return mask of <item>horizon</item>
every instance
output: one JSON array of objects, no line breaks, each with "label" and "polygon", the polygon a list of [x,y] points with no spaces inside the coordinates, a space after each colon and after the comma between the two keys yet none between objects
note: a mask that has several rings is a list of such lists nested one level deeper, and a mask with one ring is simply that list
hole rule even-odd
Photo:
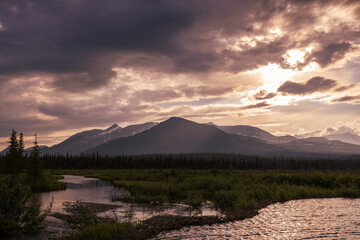
[{"label": "horizon", "polygon": [[[167,121],[171,119],[176,118],[192,122],[199,124],[207,125],[217,127],[220,131],[224,131],[220,127],[227,127],[225,126],[218,125],[211,122],[204,123],[200,122],[197,122],[184,118],[176,116],[172,116],[160,122],[151,121],[137,124],[126,125],[120,126],[119,124],[115,123],[109,126],[103,128],[87,129],[80,131],[74,133],[74,134],[67,136],[62,140],[51,145],[40,144],[40,146],[48,147],[52,147],[58,144],[63,142],[69,138],[74,136],[74,135],[88,131],[96,130],[100,130],[104,131],[115,126],[119,127],[123,129],[130,126],[140,125],[148,123],[155,123],[157,125]],[[329,129],[325,132],[316,131],[315,133],[307,133],[303,135],[276,135],[270,132],[267,132],[277,137],[286,136],[290,136],[294,137],[298,139],[304,139],[314,137],[325,137],[326,135],[333,136],[345,134],[357,134],[353,132],[352,133],[351,129],[345,128],[340,128],[336,130],[332,129],[330,132]],[[25,140],[25,149],[32,149],[33,140],[30,144],[30,136],[23,136]],[[246,126],[258,128],[257,126],[245,125],[228,125],[228,127],[235,126]],[[0,151],[6,150],[8,146],[6,145],[4,148],[0,149]],[[20,132],[18,132],[14,129],[19,137]],[[134,135],[142,133],[142,131],[139,132],[134,134]],[[231,134],[238,135],[235,133],[226,132]],[[351,142],[341,141],[347,143]],[[264,129],[259,128],[262,131]],[[150,129],[155,126],[152,126]]]},{"label": "horizon", "polygon": [[212,122],[218,126],[247,125],[257,127],[277,136],[307,134],[311,136],[321,136],[327,133],[346,132],[360,134],[360,2],[347,0],[335,1],[229,1],[225,2],[207,1],[182,2],[176,1],[161,1],[155,2],[122,0],[105,2],[87,1],[48,1],[41,3],[34,1],[15,1],[5,0],[0,3],[0,95],[0,150],[5,149],[12,129],[24,134],[26,147],[32,146],[33,136],[37,132],[39,145],[51,146],[62,141],[76,133],[93,129],[104,129],[116,123],[121,127],[148,122],[161,122],[172,116],[176,116],[200,123]]}]

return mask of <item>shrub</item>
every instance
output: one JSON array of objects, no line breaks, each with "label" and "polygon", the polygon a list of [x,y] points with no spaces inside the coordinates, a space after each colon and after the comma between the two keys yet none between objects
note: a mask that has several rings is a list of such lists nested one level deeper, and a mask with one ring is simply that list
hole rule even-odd
[{"label": "shrub", "polygon": [[236,192],[232,191],[220,191],[215,193],[213,201],[214,201],[215,208],[223,210],[229,210],[234,208],[238,199]]},{"label": "shrub", "polygon": [[22,229],[20,225],[17,221],[9,219],[2,218],[1,220],[0,218],[0,238],[6,238],[15,237],[21,235],[22,231]]},{"label": "shrub", "polygon": [[40,203],[34,199],[31,200],[32,193],[30,187],[24,184],[19,177],[15,178],[8,176],[3,176],[0,180],[0,219],[7,224],[3,225],[8,227],[2,228],[3,234],[12,234],[14,229],[18,229],[17,225],[21,227],[21,232],[26,233],[33,233],[37,231],[42,225],[45,219],[49,215],[52,204],[51,203],[46,211],[42,212],[40,210]]},{"label": "shrub", "polygon": [[118,235],[124,234],[125,233],[135,228],[135,225],[131,223],[108,222],[102,222],[104,223],[99,223],[95,225],[91,225],[85,228],[81,231],[77,233],[73,232],[68,238],[70,240],[108,240],[113,239]]},{"label": "shrub", "polygon": [[91,208],[84,203],[79,201],[74,202],[76,203],[71,203],[67,202],[63,204],[63,205],[67,207],[67,211],[71,213],[71,215],[66,215],[65,222],[73,229],[84,229],[89,226],[98,224],[98,219],[96,215],[91,209]]}]

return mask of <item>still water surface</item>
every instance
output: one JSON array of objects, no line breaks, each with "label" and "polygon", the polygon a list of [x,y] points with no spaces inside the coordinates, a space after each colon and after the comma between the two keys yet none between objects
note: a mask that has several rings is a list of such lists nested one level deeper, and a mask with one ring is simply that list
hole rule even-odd
[{"label": "still water surface", "polygon": [[[128,191],[116,188],[109,183],[100,180],[95,178],[86,178],[82,176],[64,175],[64,177],[61,181],[67,183],[67,189],[63,191],[57,191],[46,193],[41,193],[40,196],[43,208],[46,208],[53,198],[53,203],[52,212],[66,213],[64,205],[65,202],[76,202],[77,200],[88,203],[92,203],[115,206],[117,207],[110,210],[98,213],[98,217],[115,217],[120,221],[130,220],[126,217],[131,209],[132,212],[132,221],[139,221],[144,220],[156,215],[164,215],[164,214],[185,216],[189,215],[188,206],[180,204],[164,204],[159,206],[131,204],[122,202],[112,202],[110,197],[114,195],[118,196],[131,194]],[[207,205],[202,208],[202,215],[218,215],[220,214],[208,205]]]},{"label": "still water surface", "polygon": [[260,210],[258,215],[252,218],[224,224],[217,224],[209,226],[199,226],[187,227],[180,230],[173,231],[160,234],[154,239],[247,239],[360,239],[360,199],[351,199],[331,198],[329,199],[317,199],[295,200],[284,203],[277,203]]},{"label": "still water surface", "polygon": [[100,180],[96,178],[86,178],[82,176],[64,175],[64,179],[59,181],[67,183],[67,187],[66,190],[60,191],[56,191],[45,193],[41,193],[41,199],[43,206],[45,206],[54,199],[52,210],[52,212],[58,212],[63,213],[64,209],[63,202],[76,202],[77,200],[85,202],[97,203],[106,204],[117,204],[111,201],[111,195],[121,195],[128,194],[128,192],[122,189],[118,189],[114,187],[109,183]]},{"label": "still water surface", "polygon": [[[347,199],[333,198],[331,199],[316,199],[296,200],[283,203],[274,204],[260,210],[258,215],[252,218],[224,224],[216,224],[209,226],[199,226],[187,227],[179,230],[162,233],[153,239],[360,239],[360,199]],[[63,202],[73,202],[80,200],[85,202],[116,205],[118,206],[115,210],[107,211],[99,214],[99,216],[112,216],[117,215],[118,220],[126,220],[124,217],[129,209],[129,204],[111,201],[111,195],[130,194],[122,189],[118,189],[107,183],[95,178],[86,178],[79,176],[65,175],[63,181],[67,183],[67,190],[40,194],[44,208],[54,197],[54,200],[52,212],[59,212],[64,213]],[[160,210],[144,206],[136,205],[134,209],[133,221],[137,221],[146,219],[155,215],[162,214],[188,215],[185,205],[169,205]],[[37,239],[46,239],[56,236],[69,229],[60,222],[52,217],[49,217],[42,236],[37,236]],[[218,215],[217,212],[210,208],[204,208],[203,215]]]}]

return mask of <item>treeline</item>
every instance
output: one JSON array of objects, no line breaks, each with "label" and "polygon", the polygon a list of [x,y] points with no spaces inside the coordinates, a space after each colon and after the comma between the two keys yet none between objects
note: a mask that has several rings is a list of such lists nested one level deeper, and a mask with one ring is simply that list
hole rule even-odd
[{"label": "treeline", "polygon": [[28,180],[32,185],[37,184],[42,181],[43,175],[43,167],[42,158],[40,154],[40,148],[37,141],[37,137],[36,133],[33,147],[29,156],[25,155],[25,146],[22,132],[18,138],[16,131],[12,129],[12,132],[9,138],[9,144],[7,153],[0,159],[0,174],[10,175],[13,179],[17,177],[26,169],[26,175]]},{"label": "treeline", "polygon": [[304,158],[278,157],[273,158],[257,156],[250,156],[235,154],[214,154],[201,153],[197,154],[160,154],[124,155],[116,157],[102,156],[97,154],[91,155],[80,155],[76,156],[70,155],[43,155],[43,160],[44,168],[51,169],[239,169],[268,170],[272,169],[295,170],[360,170],[360,159],[356,158],[350,159],[336,159],[318,158],[314,159]]},{"label": "treeline", "polygon": [[37,192],[63,189],[66,187],[64,183],[59,183],[52,177],[46,176],[43,171],[42,158],[40,154],[40,148],[38,144],[36,133],[34,144],[32,148],[30,156],[25,156],[25,147],[22,132],[18,138],[16,130],[12,130],[12,132],[8,142],[9,144],[7,153],[0,160],[0,238],[14,238],[26,234],[34,234],[41,228],[45,219],[50,213],[52,203],[49,203],[49,207],[44,211],[40,211],[41,202],[32,196]]}]

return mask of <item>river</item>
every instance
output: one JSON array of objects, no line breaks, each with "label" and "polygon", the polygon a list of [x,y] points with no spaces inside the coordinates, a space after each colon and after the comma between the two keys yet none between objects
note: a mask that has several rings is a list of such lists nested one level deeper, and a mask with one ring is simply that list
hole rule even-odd
[{"label": "river", "polygon": [[315,199],[295,200],[282,203],[277,203],[260,210],[258,216],[240,221],[231,222],[224,224],[216,224],[209,226],[199,226],[187,227],[180,230],[172,231],[159,234],[155,239],[233,239],[360,239],[360,199],[327,198],[329,199]]},{"label": "river", "polygon": [[[86,178],[82,176],[64,175],[64,179],[59,181],[67,183],[67,189],[62,191],[56,191],[45,193],[41,193],[36,197],[42,202],[42,209],[45,209],[53,200],[52,213],[59,213],[66,214],[66,203],[73,203],[78,200],[87,203],[91,204],[92,209],[96,211],[98,217],[102,217],[115,218],[119,221],[130,221],[135,222],[142,221],[157,215],[172,215],[187,216],[191,213],[186,205],[182,204],[164,204],[156,206],[145,204],[132,204],[121,202],[114,202],[110,199],[112,195],[126,195],[130,193],[125,190],[116,188],[109,183],[100,180],[96,178]],[[50,215],[45,222],[44,227],[34,239],[44,239],[55,238],[63,234],[67,234],[71,231],[63,221]],[[222,215],[213,209],[210,205],[204,205],[202,209],[201,215],[205,216],[218,215]]]},{"label": "river", "polygon": [[[179,230],[161,233],[152,239],[277,239],[360,239],[360,199],[327,198],[329,199],[314,199],[296,200],[270,205],[260,210],[257,216],[245,220],[207,226],[198,226],[186,227]],[[118,189],[107,183],[95,178],[86,178],[82,176],[65,175],[62,181],[67,183],[67,190],[39,194],[44,209],[54,198],[52,212],[66,213],[64,203],[80,201],[96,204],[105,208],[97,213],[99,217],[115,217],[120,221],[141,221],[156,215],[165,214],[187,216],[189,212],[186,205],[176,204],[166,204],[157,207],[146,205],[131,205],[127,203],[111,201],[111,195],[122,195],[130,193],[122,189]],[[54,238],[71,232],[65,223],[51,216],[46,219],[45,228],[34,239],[45,239]],[[204,206],[202,215],[220,215],[209,206]],[[127,219],[129,208],[133,212],[132,219]],[[112,206],[110,210],[106,206]]]}]

